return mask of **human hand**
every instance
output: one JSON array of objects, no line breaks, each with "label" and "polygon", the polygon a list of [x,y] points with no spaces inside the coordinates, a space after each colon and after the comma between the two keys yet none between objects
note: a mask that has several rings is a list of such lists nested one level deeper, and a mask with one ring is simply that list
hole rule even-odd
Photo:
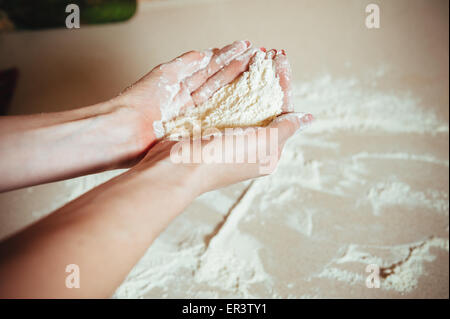
[{"label": "human hand", "polygon": [[309,125],[313,119],[312,115],[300,113],[288,113],[293,109],[290,100],[290,68],[285,52],[271,50],[266,53],[266,58],[274,60],[278,77],[284,93],[284,101],[283,110],[288,112],[276,118],[266,127],[225,130],[225,132],[212,132],[215,134],[199,139],[185,139],[177,142],[164,140],[154,146],[137,166],[137,170],[145,169],[161,165],[173,165],[171,179],[180,180],[188,176],[193,177],[191,185],[196,194],[218,188],[244,180],[272,173],[275,169],[286,141],[297,131]]},{"label": "human hand", "polygon": [[125,90],[122,94],[115,98],[117,103],[137,111],[139,115],[137,123],[132,123],[137,129],[138,139],[145,150],[153,142],[164,135],[161,121],[167,121],[182,113],[186,108],[195,106],[207,100],[217,90],[229,83],[246,70],[250,58],[249,54],[242,56],[243,53],[248,50],[251,45],[249,41],[237,41],[222,48],[202,51],[192,51],[185,53],[169,62],[159,65],[134,84]]}]

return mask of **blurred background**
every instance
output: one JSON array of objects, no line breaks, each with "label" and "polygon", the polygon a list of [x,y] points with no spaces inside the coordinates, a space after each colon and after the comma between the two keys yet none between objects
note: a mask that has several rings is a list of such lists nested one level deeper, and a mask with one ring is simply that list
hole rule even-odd
[{"label": "blurred background", "polygon": [[[48,10],[35,11],[39,1],[32,1],[32,9],[23,10],[31,1],[0,1],[0,68],[2,114],[14,115],[65,110],[92,104],[111,98],[160,63],[189,50],[223,46],[238,39],[249,40],[255,45],[286,50],[293,69],[295,110],[311,112],[318,119],[312,129],[291,140],[275,175],[200,196],[157,240],[116,293],[115,297],[212,297],[319,298],[323,297],[448,298],[449,260],[448,250],[449,96],[449,2],[419,0],[373,1],[380,8],[380,28],[368,28],[366,24],[368,0],[271,0],[192,0],[80,1],[81,25],[80,29],[67,29],[62,20]],[[101,174],[0,194],[0,237],[4,237],[41,218],[54,209],[119,172]],[[369,263],[381,267],[381,288],[368,288],[365,283]],[[60,13],[63,1],[41,1]]]}]

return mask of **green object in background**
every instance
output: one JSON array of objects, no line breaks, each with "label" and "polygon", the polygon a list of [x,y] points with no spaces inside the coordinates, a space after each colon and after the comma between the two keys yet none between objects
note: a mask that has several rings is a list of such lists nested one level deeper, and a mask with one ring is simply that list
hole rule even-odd
[{"label": "green object in background", "polygon": [[129,19],[135,14],[137,7],[136,0],[0,0],[0,30],[5,29],[30,29],[59,28],[66,28],[65,22],[66,18],[69,14],[65,10],[67,5],[72,4],[78,5],[80,9],[80,25],[107,23],[125,21]]}]

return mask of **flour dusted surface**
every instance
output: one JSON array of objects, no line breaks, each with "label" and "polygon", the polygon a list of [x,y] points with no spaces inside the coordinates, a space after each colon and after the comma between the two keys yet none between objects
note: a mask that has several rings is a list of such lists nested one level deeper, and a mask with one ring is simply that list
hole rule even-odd
[{"label": "flour dusted surface", "polygon": [[[296,110],[314,114],[316,121],[309,129],[293,136],[287,143],[276,172],[268,176],[202,195],[156,240],[122,286],[116,292],[115,297],[180,298],[334,298],[342,297],[367,298],[388,298],[449,295],[443,283],[448,279],[448,242],[448,153],[428,146],[448,137],[447,121],[437,117],[433,109],[424,105],[412,92],[388,91],[375,86],[379,78],[376,71],[367,75],[368,86],[364,85],[365,78],[334,77],[329,73],[294,84],[292,100]],[[379,289],[369,289],[366,285],[368,263],[378,265],[382,274]]]},{"label": "flour dusted surface", "polygon": [[262,52],[257,52],[248,70],[231,83],[218,90],[213,96],[204,103],[196,107],[188,109],[184,114],[170,121],[163,123],[164,130],[167,136],[174,137],[187,132],[192,133],[192,128],[196,125],[200,125],[203,132],[209,128],[216,128],[221,129],[228,128],[254,126],[263,126],[268,124],[271,120],[282,112],[283,94],[275,69],[274,63],[272,59],[266,59]]}]

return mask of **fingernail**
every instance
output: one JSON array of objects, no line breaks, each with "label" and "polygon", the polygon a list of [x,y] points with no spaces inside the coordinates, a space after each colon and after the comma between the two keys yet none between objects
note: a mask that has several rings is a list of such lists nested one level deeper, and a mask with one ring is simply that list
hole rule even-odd
[{"label": "fingernail", "polygon": [[286,56],[286,53],[284,49],[282,49],[281,52],[282,55]]},{"label": "fingernail", "polygon": [[251,45],[251,42],[247,40],[245,41],[244,41],[248,49]]},{"label": "fingernail", "polygon": [[265,47],[264,47],[260,47],[260,50],[264,52],[265,54],[267,51]]},{"label": "fingernail", "polygon": [[272,50],[269,50],[267,54],[267,58],[272,59],[276,54],[276,50],[274,49],[270,49]]}]

